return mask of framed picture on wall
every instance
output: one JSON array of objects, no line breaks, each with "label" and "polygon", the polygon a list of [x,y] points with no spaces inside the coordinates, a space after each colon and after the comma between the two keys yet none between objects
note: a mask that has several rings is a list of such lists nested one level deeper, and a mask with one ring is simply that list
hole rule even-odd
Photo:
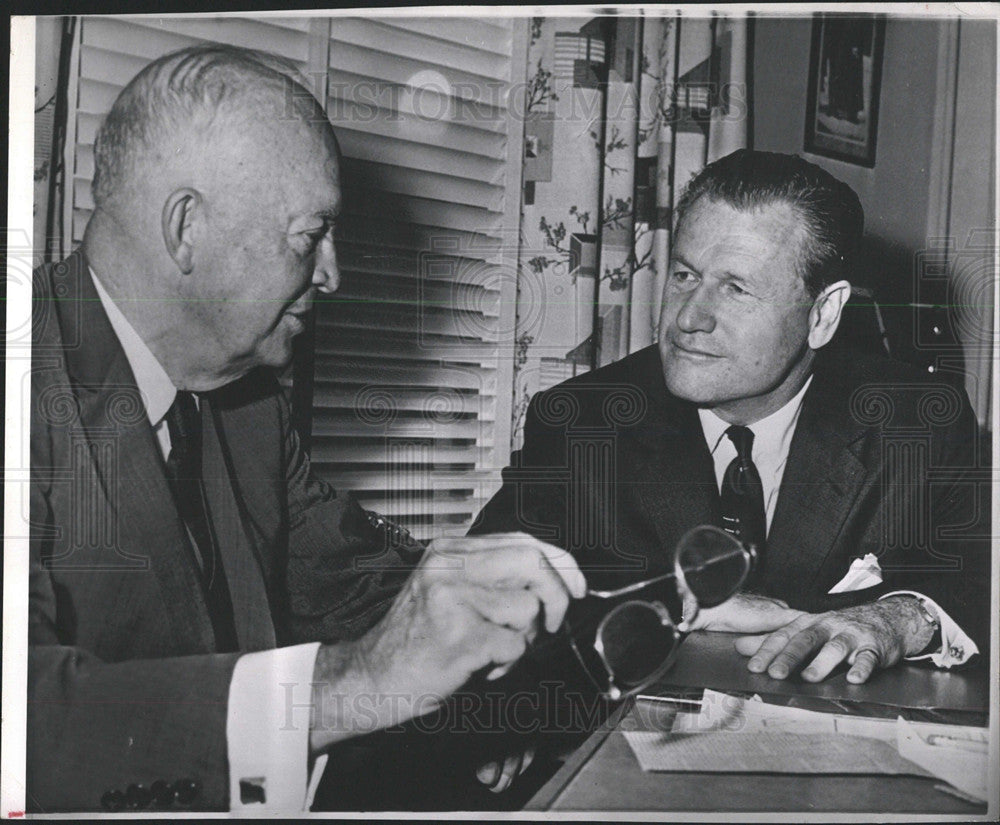
[{"label": "framed picture on wall", "polygon": [[877,128],[885,27],[885,17],[881,15],[816,14],[813,21],[804,151],[868,167],[875,166]]}]

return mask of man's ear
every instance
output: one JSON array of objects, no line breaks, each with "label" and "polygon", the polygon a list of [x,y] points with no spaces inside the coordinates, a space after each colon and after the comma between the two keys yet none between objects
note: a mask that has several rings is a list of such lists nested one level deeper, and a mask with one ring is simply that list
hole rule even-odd
[{"label": "man's ear", "polygon": [[163,235],[166,249],[183,274],[190,274],[194,265],[194,223],[200,218],[202,199],[199,191],[185,186],[171,193],[164,204],[161,218]]},{"label": "man's ear", "polygon": [[809,314],[809,329],[808,342],[811,349],[815,350],[820,348],[831,340],[838,327],[841,317],[843,308],[850,296],[851,290],[851,284],[845,280],[841,280],[826,287],[815,299]]}]

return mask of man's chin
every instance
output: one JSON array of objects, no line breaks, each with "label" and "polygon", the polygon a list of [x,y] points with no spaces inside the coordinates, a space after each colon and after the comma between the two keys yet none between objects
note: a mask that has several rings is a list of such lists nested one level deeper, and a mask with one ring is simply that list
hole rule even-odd
[{"label": "man's chin", "polygon": [[267,342],[267,347],[259,351],[255,366],[261,366],[280,371],[285,369],[291,364],[293,356],[293,342],[294,336],[289,335],[276,339],[272,339]]},{"label": "man's chin", "polygon": [[668,391],[676,398],[703,406],[712,406],[726,399],[726,394],[718,390],[714,381],[706,381],[705,373],[693,374],[687,370],[672,370],[668,368],[665,372],[665,380]]}]

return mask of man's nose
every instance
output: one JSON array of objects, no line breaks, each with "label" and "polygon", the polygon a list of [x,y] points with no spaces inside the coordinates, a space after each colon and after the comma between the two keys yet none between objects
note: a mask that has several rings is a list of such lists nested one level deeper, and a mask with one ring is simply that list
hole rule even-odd
[{"label": "man's nose", "polygon": [[316,250],[314,270],[312,282],[322,293],[333,293],[338,289],[340,281],[340,274],[335,246],[331,237],[327,236],[321,242]]},{"label": "man's nose", "polygon": [[677,316],[677,325],[680,330],[687,333],[702,332],[710,333],[714,330],[716,323],[714,308],[712,304],[712,297],[702,284],[700,287],[686,294],[677,297],[682,303]]}]

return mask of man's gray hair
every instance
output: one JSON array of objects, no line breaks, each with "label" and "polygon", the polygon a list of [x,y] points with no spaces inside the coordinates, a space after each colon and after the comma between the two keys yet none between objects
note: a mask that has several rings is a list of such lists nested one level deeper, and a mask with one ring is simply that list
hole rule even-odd
[{"label": "man's gray hair", "polygon": [[235,102],[252,111],[254,103],[263,104],[266,98],[284,95],[287,115],[325,120],[320,107],[294,63],[269,53],[220,44],[206,44],[183,49],[155,60],[135,76],[119,95],[97,134],[94,147],[94,173],[92,191],[95,204],[100,208],[129,186],[142,160],[154,159],[161,151],[174,151],[178,144],[169,138],[184,129],[190,134],[208,128],[225,109]]}]

